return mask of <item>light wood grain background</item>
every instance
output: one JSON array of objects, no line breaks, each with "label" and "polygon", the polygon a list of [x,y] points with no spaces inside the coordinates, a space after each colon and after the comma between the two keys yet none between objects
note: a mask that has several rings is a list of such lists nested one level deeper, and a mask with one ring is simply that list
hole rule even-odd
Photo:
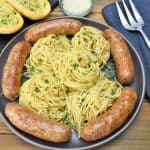
[{"label": "light wood grain background", "polygon": [[[103,146],[97,149],[100,150],[150,150],[150,102],[149,102],[145,99],[144,103],[140,112],[137,118],[136,119],[128,129],[120,136],[114,140]],[[0,150],[40,150],[40,148],[35,147],[25,142],[11,132],[5,124],[0,120]],[[103,23],[106,23],[101,13],[102,8],[107,5],[114,2],[116,0],[95,0],[95,4],[93,9],[92,11],[87,17],[91,18],[97,21],[99,21]],[[50,19],[51,17],[62,16],[64,15],[59,7],[58,7],[49,15]]]}]

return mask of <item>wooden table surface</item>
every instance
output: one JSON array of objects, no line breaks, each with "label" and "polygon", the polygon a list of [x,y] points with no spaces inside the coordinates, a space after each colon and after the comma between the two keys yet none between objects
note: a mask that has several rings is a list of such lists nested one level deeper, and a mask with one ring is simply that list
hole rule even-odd
[{"label": "wooden table surface", "polygon": [[[141,110],[137,118],[136,119],[128,129],[120,136],[114,140],[98,149],[101,150],[150,150],[150,102],[149,102],[145,99]],[[5,124],[0,120],[0,150],[40,150],[40,149],[29,144],[25,142],[11,132]],[[101,22],[106,23],[101,13],[102,8],[107,5],[115,1],[116,0],[96,0],[96,2],[92,12],[88,15],[88,17]],[[51,17],[62,16],[64,15],[58,6],[49,16],[51,19]]]}]

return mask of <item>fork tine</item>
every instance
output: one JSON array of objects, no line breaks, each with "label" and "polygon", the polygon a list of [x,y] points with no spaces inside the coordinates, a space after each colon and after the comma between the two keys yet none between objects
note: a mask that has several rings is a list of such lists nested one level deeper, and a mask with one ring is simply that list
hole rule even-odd
[{"label": "fork tine", "polygon": [[136,22],[134,18],[133,18],[131,13],[128,8],[124,0],[122,0],[124,8],[125,8],[126,13],[129,20],[130,24],[135,24]]},{"label": "fork tine", "polygon": [[124,27],[124,28],[128,28],[129,25],[120,7],[118,2],[117,1],[115,2],[119,16],[121,22]]},{"label": "fork tine", "polygon": [[129,2],[131,6],[134,16],[138,22],[142,23],[144,26],[144,21],[142,17],[135,6],[132,0],[129,0]]}]

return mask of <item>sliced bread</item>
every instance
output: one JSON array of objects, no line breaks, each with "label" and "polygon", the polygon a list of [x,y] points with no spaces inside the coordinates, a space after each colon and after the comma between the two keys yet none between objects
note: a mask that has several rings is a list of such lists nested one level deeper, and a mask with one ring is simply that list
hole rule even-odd
[{"label": "sliced bread", "polygon": [[32,20],[37,20],[45,18],[49,13],[51,11],[51,7],[49,2],[46,0],[7,0],[7,2],[11,4],[20,14]]},{"label": "sliced bread", "polygon": [[24,22],[24,21],[21,15],[9,4],[4,0],[1,0],[0,5],[0,34],[11,34],[16,32],[23,26]]}]

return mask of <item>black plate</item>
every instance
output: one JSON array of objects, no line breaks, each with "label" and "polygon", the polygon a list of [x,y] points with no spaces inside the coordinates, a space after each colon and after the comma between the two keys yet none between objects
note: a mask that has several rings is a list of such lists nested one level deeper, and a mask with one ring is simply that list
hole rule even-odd
[{"label": "black plate", "polygon": [[[145,76],[142,63],[140,58],[136,51],[126,39],[124,38],[126,41],[129,47],[129,49],[131,53],[135,68],[135,77],[133,82],[130,86],[134,88],[137,91],[138,95],[138,99],[134,110],[132,114],[121,127],[110,135],[100,140],[98,140],[94,142],[86,142],[80,139],[78,139],[77,135],[74,131],[70,141],[65,143],[59,144],[53,144],[53,143],[42,140],[30,135],[23,132],[14,127],[8,120],[4,114],[5,105],[9,102],[7,99],[2,96],[1,95],[0,102],[0,108],[1,112],[0,115],[3,120],[6,124],[14,133],[27,142],[36,146],[47,149],[58,149],[72,149],[77,150],[82,149],[82,150],[94,148],[106,143],[117,137],[119,135],[128,127],[135,118],[137,115],[140,109],[142,104],[145,91]],[[22,31],[9,42],[5,47],[2,52],[0,56],[0,84],[1,86],[2,71],[8,55],[13,45],[17,42],[23,40],[23,36],[25,31],[31,27],[28,27]],[[109,27],[109,26],[103,24],[89,19],[83,18],[74,18],[81,21],[85,25],[87,25],[95,27],[101,30],[103,30]],[[62,17],[65,18],[71,18],[69,17]],[[53,18],[56,19],[60,19],[58,18]]]}]

